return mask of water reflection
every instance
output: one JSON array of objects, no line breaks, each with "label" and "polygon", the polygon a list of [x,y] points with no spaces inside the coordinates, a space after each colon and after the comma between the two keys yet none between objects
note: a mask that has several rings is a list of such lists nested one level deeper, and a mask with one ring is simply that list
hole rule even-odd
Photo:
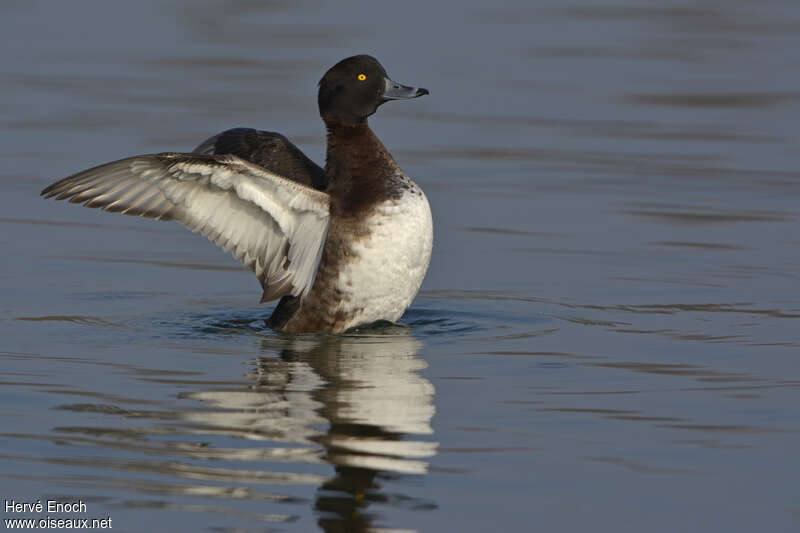
[{"label": "water reflection", "polygon": [[416,509],[436,508],[434,504],[409,495],[386,492],[386,481],[397,475],[427,473],[429,459],[436,454],[437,443],[427,439],[434,433],[430,423],[435,411],[433,385],[418,373],[428,365],[416,355],[422,344],[405,327],[391,326],[377,334],[342,336],[306,336],[278,339],[269,336],[262,341],[262,350],[273,353],[277,344],[282,345],[279,357],[259,357],[247,379],[252,381],[246,389],[197,392],[185,395],[214,408],[213,412],[192,413],[184,418],[189,422],[209,424],[241,438],[302,445],[300,449],[272,449],[271,459],[305,462],[325,461],[335,467],[335,475],[319,482],[314,504],[320,527],[326,531],[367,531],[380,515],[367,509],[377,503]]},{"label": "water reflection", "polygon": [[[213,375],[201,367],[201,349],[185,354],[196,366],[175,370],[81,357],[43,356],[30,353],[0,353],[0,358],[54,366],[53,376],[34,372],[8,377],[3,385],[55,395],[68,402],[52,405],[56,418],[45,432],[18,424],[0,433],[2,440],[29,444],[6,447],[0,455],[6,468],[0,478],[34,480],[43,484],[79,490],[86,501],[112,501],[115,509],[138,511],[144,509],[220,516],[232,527],[315,519],[323,531],[367,531],[385,520],[390,509],[415,510],[436,509],[436,503],[397,489],[401,477],[425,475],[439,444],[433,440],[434,386],[419,373],[428,365],[417,355],[422,344],[406,327],[392,326],[348,336],[278,336],[231,322],[214,330],[217,338],[248,333],[244,354],[235,347],[216,350]],[[130,389],[99,380],[60,381],[55,375],[76,376],[75,368],[104,368],[107,376],[122,375]],[[43,317],[45,324],[76,324],[76,317]],[[30,454],[30,448],[53,445],[48,453]],[[244,377],[235,367],[237,359],[249,366]],[[223,358],[232,377],[214,377],[227,372],[218,363]],[[254,340],[262,356],[250,360]],[[92,322],[83,327],[120,329]],[[42,323],[39,319],[17,322],[24,325]],[[31,473],[38,463],[46,473]]]}]

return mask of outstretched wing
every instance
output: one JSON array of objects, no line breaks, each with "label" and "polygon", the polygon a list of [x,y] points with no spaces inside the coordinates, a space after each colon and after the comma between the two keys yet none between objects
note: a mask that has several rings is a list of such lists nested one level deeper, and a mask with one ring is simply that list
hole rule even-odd
[{"label": "outstretched wing", "polygon": [[231,154],[299,183],[320,190],[326,190],[327,180],[323,169],[306,156],[301,150],[284,136],[278,133],[245,128],[234,128],[222,132],[206,140],[195,149],[194,153],[213,155]]},{"label": "outstretched wing", "polygon": [[42,191],[41,195],[110,211],[164,220],[177,220],[193,231],[202,234],[233,255],[256,274],[264,290],[263,302],[285,295],[304,296],[312,286],[327,233],[329,218],[329,199],[327,194],[282,177],[232,155],[212,155],[163,153],[132,157],[109,163],[81,172],[57,182]]}]

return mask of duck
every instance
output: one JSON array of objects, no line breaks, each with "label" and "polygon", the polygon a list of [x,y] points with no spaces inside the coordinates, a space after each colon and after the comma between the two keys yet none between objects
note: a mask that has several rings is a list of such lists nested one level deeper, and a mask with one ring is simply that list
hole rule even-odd
[{"label": "duck", "polygon": [[433,242],[433,223],[429,203],[423,191],[400,167],[369,126],[368,119],[384,102],[413,99],[430,93],[427,89],[393,82],[377,59],[364,54],[345,58],[326,71],[318,85],[318,109],[327,133],[325,165],[322,169],[282,134],[246,128],[229,129],[206,140],[189,153],[168,152],[128,157],[73,174],[45,188],[40,195],[107,211],[165,221],[176,221],[230,253],[256,275],[262,287],[261,303],[280,299],[265,324],[275,330],[288,333],[341,333],[376,322],[397,322],[416,296],[429,266]]}]

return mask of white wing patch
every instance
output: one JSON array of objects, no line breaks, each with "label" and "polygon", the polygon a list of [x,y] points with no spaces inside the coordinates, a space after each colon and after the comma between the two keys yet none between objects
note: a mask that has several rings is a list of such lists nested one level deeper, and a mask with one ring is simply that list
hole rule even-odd
[{"label": "white wing patch", "polygon": [[312,286],[327,234],[329,218],[329,199],[327,194],[296,183],[231,155],[211,155],[165,153],[133,157],[105,164],[65,178],[42,191],[43,195],[121,213],[165,220],[177,219],[191,230],[202,234],[233,255],[256,274],[264,289],[264,302],[284,295],[305,296]]}]

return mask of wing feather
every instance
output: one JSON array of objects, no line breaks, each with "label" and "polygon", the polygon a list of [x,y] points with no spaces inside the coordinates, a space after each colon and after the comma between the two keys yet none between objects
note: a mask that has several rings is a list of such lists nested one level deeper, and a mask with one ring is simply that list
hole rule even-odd
[{"label": "wing feather", "polygon": [[208,139],[195,148],[194,153],[213,155],[231,154],[277,174],[318,190],[325,190],[327,186],[327,178],[323,169],[310,160],[301,150],[284,136],[278,133],[245,128],[234,128],[220,133]]},{"label": "wing feather", "polygon": [[259,278],[264,290],[263,302],[286,295],[305,296],[312,286],[328,230],[329,214],[329,199],[327,194],[283,177],[232,155],[216,155],[163,153],[132,157],[109,163],[78,173],[53,184],[42,191],[42,195],[109,211],[164,220],[176,219],[194,232],[202,234],[236,257]]}]

